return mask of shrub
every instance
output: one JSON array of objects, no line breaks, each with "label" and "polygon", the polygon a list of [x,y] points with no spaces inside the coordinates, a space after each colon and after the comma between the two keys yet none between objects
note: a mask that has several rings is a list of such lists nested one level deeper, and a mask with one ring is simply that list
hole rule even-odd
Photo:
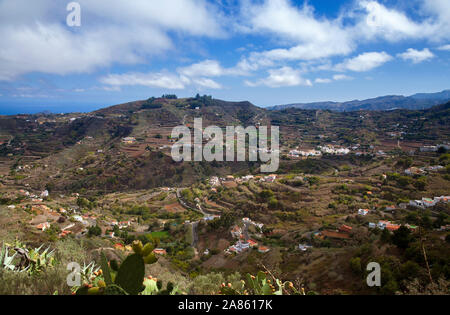
[{"label": "shrub", "polygon": [[400,248],[405,249],[407,248],[412,239],[410,230],[406,227],[405,226],[401,226],[398,230],[394,231],[394,233],[392,237],[392,241],[396,246]]},{"label": "shrub", "polygon": [[360,275],[362,274],[361,259],[359,257],[355,257],[350,260],[350,267],[353,273],[358,274],[356,275]]}]

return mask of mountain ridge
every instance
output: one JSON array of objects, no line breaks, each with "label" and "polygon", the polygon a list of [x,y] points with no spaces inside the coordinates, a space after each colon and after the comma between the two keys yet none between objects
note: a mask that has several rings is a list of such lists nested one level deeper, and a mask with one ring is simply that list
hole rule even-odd
[{"label": "mountain ridge", "polygon": [[305,103],[296,103],[267,107],[268,110],[283,110],[288,108],[307,109],[316,109],[340,111],[377,110],[408,109],[414,110],[421,109],[426,109],[440,104],[450,100],[450,89],[435,93],[417,93],[410,96],[396,95],[389,95],[376,97],[363,100],[355,100],[344,102],[337,102],[329,101]]}]

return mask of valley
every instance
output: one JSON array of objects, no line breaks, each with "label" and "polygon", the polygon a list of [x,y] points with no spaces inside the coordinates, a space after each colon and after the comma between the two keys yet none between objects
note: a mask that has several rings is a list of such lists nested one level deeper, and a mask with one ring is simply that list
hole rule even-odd
[{"label": "valley", "polygon": [[[108,259],[122,260],[133,251],[133,242],[157,243],[154,252],[159,261],[146,267],[145,274],[166,283],[175,283],[180,294],[215,294],[223,282],[237,283],[244,275],[267,271],[283,281],[291,281],[296,289],[313,294],[404,294],[430,291],[447,294],[450,274],[450,154],[450,102],[423,110],[359,111],[343,112],[289,108],[278,110],[263,109],[246,102],[227,102],[200,95],[192,98],[163,97],[123,104],[88,113],[0,116],[0,239],[11,247],[17,242],[30,248],[44,244],[56,250],[59,266],[53,268],[61,282],[32,293],[52,294],[56,290],[61,294],[70,294],[72,289],[65,284],[64,264],[71,261],[100,263],[100,251],[105,251]],[[194,131],[194,118],[203,118],[203,126],[280,126],[280,168],[274,173],[261,173],[259,162],[175,162],[171,156],[171,146],[178,140],[171,137],[173,127],[184,125]],[[384,275],[381,287],[367,287],[366,282],[366,265],[373,261],[378,262]],[[14,293],[16,278],[8,274],[10,284],[1,293]]]}]

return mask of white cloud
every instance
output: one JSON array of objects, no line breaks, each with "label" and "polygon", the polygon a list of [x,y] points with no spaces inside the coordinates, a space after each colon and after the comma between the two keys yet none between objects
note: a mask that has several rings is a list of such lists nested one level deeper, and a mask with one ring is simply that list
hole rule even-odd
[{"label": "white cloud", "polygon": [[450,51],[450,44],[446,44],[448,45],[445,45],[438,47],[438,50],[445,51]]},{"label": "white cloud", "polygon": [[[128,0],[78,0],[82,9],[82,27],[73,29],[65,25],[66,14],[65,4],[52,0],[0,0],[0,80],[13,80],[24,74],[36,72],[64,75],[93,72],[113,65],[148,64],[154,56],[182,49],[174,39],[181,38],[191,46],[191,40],[201,37],[222,39],[230,35],[226,30],[233,24],[234,36],[240,36],[244,33],[261,37],[266,43],[250,43],[240,50],[240,61],[233,67],[224,67],[219,60],[208,59],[185,67],[180,67],[172,74],[157,71],[145,74],[124,74],[120,79],[144,83],[148,86],[165,86],[169,88],[178,88],[195,85],[211,88],[222,88],[221,84],[211,79],[223,76],[246,76],[257,71],[271,69],[267,78],[246,81],[248,85],[285,86],[312,84],[301,77],[307,72],[331,70],[344,71],[369,71],[393,59],[386,53],[363,53],[356,57],[338,61],[338,65],[333,67],[331,58],[346,58],[355,52],[360,44],[420,40],[432,43],[434,47],[447,43],[450,38],[450,0],[414,0],[419,5],[409,11],[417,10],[413,16],[397,5],[378,0],[355,0],[346,6],[335,19],[321,15],[306,1],[299,5],[293,0],[252,0],[224,1],[219,4],[208,0],[167,0],[156,3],[146,0],[134,0],[132,6]],[[408,60],[418,62],[429,59],[426,50],[401,53],[402,58],[410,55]],[[303,69],[295,70],[299,61],[312,62]],[[333,78],[316,78],[317,83],[340,80]],[[115,86],[107,85],[108,89],[120,90],[120,85]],[[439,50],[450,50],[450,45],[443,45]],[[161,82],[155,82],[155,78],[160,78]]]},{"label": "white cloud", "polygon": [[332,81],[331,79],[323,78],[318,78],[313,82],[321,84],[331,83]]},{"label": "white cloud", "polygon": [[335,66],[335,71],[346,71],[348,70],[356,72],[363,72],[371,70],[380,66],[394,58],[385,52],[367,52],[350,59],[347,59],[343,62]]},{"label": "white cloud", "polygon": [[446,0],[422,0],[422,11],[429,14],[431,16],[427,19],[431,20],[433,31],[432,37],[430,37],[431,41],[435,41],[446,40],[450,39],[450,1]]},{"label": "white cloud", "polygon": [[379,1],[369,0],[358,0],[358,7],[353,10],[351,18],[355,18],[358,21],[352,31],[354,38],[364,38],[368,40],[378,39],[383,39],[394,42],[409,39],[422,39],[431,42],[438,42],[450,38],[450,2],[447,0],[417,0],[417,15],[420,17],[415,20],[410,17],[404,12],[398,8],[389,8]]},{"label": "white cloud", "polygon": [[407,17],[404,13],[394,9],[390,9],[381,4],[376,1],[368,1],[364,0],[359,2],[359,6],[366,12],[357,18],[360,20],[355,29],[355,32],[359,33],[369,38],[380,37],[392,41],[408,38],[427,36],[423,33],[428,33],[431,27],[427,24],[423,25],[416,23]]},{"label": "white cloud", "polygon": [[346,80],[352,80],[353,78],[349,76],[342,74],[337,74],[333,76],[333,80],[337,81]]},{"label": "white cloud", "polygon": [[115,87],[126,86],[144,86],[156,88],[173,89],[184,89],[186,81],[179,77],[170,74],[162,73],[127,73],[125,74],[111,74],[104,77],[100,78],[101,83]]},{"label": "white cloud", "polygon": [[327,78],[319,78],[315,79],[315,83],[320,83],[324,84],[327,83],[331,83],[334,81],[350,80],[354,79],[352,77],[342,74],[335,74],[331,79]]},{"label": "white cloud", "polygon": [[178,71],[180,74],[191,77],[200,77],[198,76],[213,77],[222,76],[225,71],[221,66],[219,62],[215,60],[206,60],[201,62],[191,65],[187,67],[179,68]]},{"label": "white cloud", "polygon": [[292,46],[288,48],[280,48],[259,52],[254,52],[250,54],[247,61],[253,69],[266,66],[270,67],[274,65],[273,61],[282,60],[309,60],[338,55],[345,55],[349,53],[354,49],[352,41],[338,20],[331,20],[316,17],[311,6],[306,4],[300,9],[291,4],[289,0],[267,0],[262,3],[258,3],[246,1],[242,7],[242,21],[247,22],[247,27],[244,31],[255,34],[268,34],[274,37],[280,43]]},{"label": "white cloud", "polygon": [[311,80],[303,79],[299,70],[295,70],[290,67],[283,67],[278,69],[272,69],[268,71],[269,76],[256,82],[245,81],[246,85],[253,87],[263,85],[273,88],[281,87],[304,86],[312,86]]},{"label": "white cloud", "polygon": [[103,90],[109,92],[119,92],[121,91],[121,87],[119,86],[105,86],[101,88]]},{"label": "white cloud", "polygon": [[245,65],[241,61],[235,68],[223,68],[220,63],[216,60],[204,60],[204,61],[190,65],[190,66],[178,68],[177,71],[182,75],[189,77],[216,77],[232,75],[245,75],[249,72]]},{"label": "white cloud", "polygon": [[222,89],[222,85],[211,79],[205,78],[200,78],[196,79],[193,79],[193,82],[199,86],[202,87],[210,89]]},{"label": "white cloud", "polygon": [[82,26],[75,29],[68,27],[65,23],[66,18],[65,3],[48,0],[36,0],[31,2],[26,0],[1,0],[0,5],[0,36],[2,43],[0,50],[0,80],[12,80],[23,74],[31,72],[39,72],[63,75],[77,73],[89,73],[101,67],[109,66],[115,63],[128,64],[144,63],[152,56],[175,47],[170,36],[169,32],[179,33],[186,37],[191,36],[223,37],[224,33],[220,25],[220,15],[215,13],[215,9],[205,0],[167,0],[156,3],[144,0],[134,0],[132,6],[128,0],[78,0],[81,6]]},{"label": "white cloud", "polygon": [[405,52],[397,55],[404,60],[409,60],[413,62],[415,64],[434,58],[434,54],[427,48],[420,50],[422,51],[411,48],[410,48]]},{"label": "white cloud", "polygon": [[157,72],[151,73],[135,73],[111,74],[100,78],[99,81],[107,86],[102,88],[107,91],[118,91],[123,86],[142,86],[173,90],[180,90],[192,85],[199,87],[210,89],[220,89],[223,87],[218,83],[211,79],[202,77],[192,78],[182,75],[177,75],[166,72]]},{"label": "white cloud", "polygon": [[[242,61],[251,72],[263,68],[271,68],[285,66],[290,62],[300,60],[307,61],[348,55],[356,50],[359,44],[381,40],[393,42],[408,40],[426,40],[432,42],[439,41],[450,37],[450,0],[419,0],[418,12],[421,16],[415,19],[411,18],[407,13],[397,7],[388,7],[379,1],[371,0],[355,0],[353,5],[335,19],[320,16],[315,12],[313,7],[306,2],[300,7],[296,6],[292,0],[263,0],[258,2],[252,1],[243,1],[240,21],[243,25],[239,28],[242,32],[270,36],[271,42],[281,46],[274,49],[250,52]],[[356,71],[367,71],[389,60],[390,57],[372,54],[359,57],[375,59],[381,57],[380,61],[374,60],[356,60],[348,65]],[[367,65],[356,65],[357,62]]]}]

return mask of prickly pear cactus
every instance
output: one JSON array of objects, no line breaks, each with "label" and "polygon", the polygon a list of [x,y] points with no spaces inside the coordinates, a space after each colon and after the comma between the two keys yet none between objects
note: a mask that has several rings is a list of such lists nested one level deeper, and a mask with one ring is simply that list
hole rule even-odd
[{"label": "prickly pear cactus", "polygon": [[129,256],[125,259],[121,265],[116,278],[115,283],[125,290],[128,294],[136,295],[143,291],[143,284],[145,273],[145,264],[143,259],[141,255],[137,254],[134,254]]},{"label": "prickly pear cactus", "polygon": [[102,251],[101,260],[101,265],[103,273],[104,280],[106,285],[110,285],[113,284],[112,278],[110,270],[107,259],[104,253]]},{"label": "prickly pear cactus", "polygon": [[142,256],[145,257],[152,253],[154,249],[155,248],[153,244],[149,243],[147,243],[143,248],[142,252]]},{"label": "prickly pear cactus", "polygon": [[104,293],[106,295],[127,295],[127,292],[118,286],[113,284],[114,285],[110,285],[105,288]]},{"label": "prickly pear cactus", "polygon": [[[157,258],[153,252],[156,242],[149,243],[144,246],[141,241],[135,241],[132,246],[134,253],[128,256],[119,266],[115,260],[109,262],[103,252],[101,255],[101,273],[102,277],[93,281],[89,287],[84,286],[78,289],[76,293],[80,295],[118,295],[128,294],[133,295],[142,294],[147,287],[144,282],[145,270],[145,264],[152,264],[156,262]],[[159,290],[155,286],[156,292]]]}]

